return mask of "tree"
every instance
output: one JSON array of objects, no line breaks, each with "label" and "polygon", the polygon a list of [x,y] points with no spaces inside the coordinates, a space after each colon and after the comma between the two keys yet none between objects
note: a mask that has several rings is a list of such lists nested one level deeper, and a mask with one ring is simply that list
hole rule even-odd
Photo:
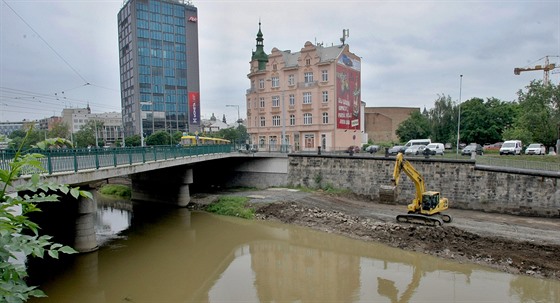
[{"label": "tree", "polygon": [[430,122],[427,117],[423,115],[418,111],[413,111],[410,117],[401,123],[397,128],[396,133],[402,143],[403,142],[413,139],[424,138],[429,138],[431,134]]},{"label": "tree", "polygon": [[[39,154],[21,154],[22,143],[8,169],[0,169],[0,178],[1,182],[0,193],[0,235],[0,302],[25,302],[31,297],[41,297],[46,295],[34,286],[28,286],[25,280],[27,276],[27,271],[24,264],[18,264],[12,261],[18,259],[18,255],[23,258],[34,257],[44,258],[45,254],[53,258],[58,258],[60,253],[77,253],[73,248],[49,241],[52,237],[46,235],[39,235],[39,226],[27,218],[29,213],[41,211],[37,204],[44,202],[53,202],[58,201],[58,193],[69,194],[76,198],[80,196],[92,199],[92,195],[88,192],[66,186],[61,184],[42,182],[37,174],[33,174],[26,184],[14,186],[13,182],[21,174],[29,169],[44,171],[41,163],[38,159],[43,156]],[[16,192],[26,192],[26,195],[11,195],[6,191],[13,186]],[[14,209],[21,209],[21,213],[14,212]]]},{"label": "tree", "polygon": [[133,135],[126,138],[125,139],[125,144],[127,147],[130,146],[140,146],[141,144],[141,139],[140,135]]},{"label": "tree", "polygon": [[22,150],[26,150],[30,148],[34,145],[43,140],[46,139],[46,131],[42,130],[35,130],[32,126],[27,129],[28,130],[24,129],[16,130],[9,135],[9,138],[13,140],[10,143],[10,148],[16,149],[21,147]]},{"label": "tree", "polygon": [[452,101],[450,96],[440,95],[434,104],[434,108],[429,111],[428,115],[431,127],[432,139],[436,142],[452,142],[456,141],[456,136],[458,112]]},{"label": "tree", "polygon": [[[104,123],[100,121],[93,120],[89,120],[83,125],[82,125],[79,131],[75,133],[74,137],[75,143],[75,147],[79,147],[96,146],[96,136],[103,127]],[[97,139],[98,147],[102,146],[104,145],[102,139],[98,137]]]},{"label": "tree", "polygon": [[171,137],[168,132],[164,131],[165,130],[161,130],[154,133],[153,133],[147,137],[146,142],[147,145],[168,145],[172,144]]},{"label": "tree", "polygon": [[52,127],[48,132],[48,137],[51,138],[68,138],[70,133],[69,128],[67,124],[62,122],[55,122]]},{"label": "tree", "polygon": [[555,145],[558,138],[557,129],[560,122],[560,85],[555,85],[551,83],[543,84],[541,80],[537,80],[531,82],[526,88],[526,93],[522,90],[518,91],[519,112],[512,128],[505,131],[503,136],[509,139],[519,139],[526,143],[539,142],[549,146]]}]

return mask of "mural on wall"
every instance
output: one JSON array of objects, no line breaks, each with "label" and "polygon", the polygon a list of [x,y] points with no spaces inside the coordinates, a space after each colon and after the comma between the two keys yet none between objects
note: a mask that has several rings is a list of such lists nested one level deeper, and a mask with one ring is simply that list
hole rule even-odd
[{"label": "mural on wall", "polygon": [[189,92],[188,94],[189,108],[189,124],[192,125],[200,125],[200,103],[199,92]]},{"label": "mural on wall", "polygon": [[336,105],[336,113],[337,129],[360,129],[361,95],[361,79],[360,66],[361,62],[351,58],[347,54],[342,54],[339,58],[336,68],[336,92],[337,96]]}]

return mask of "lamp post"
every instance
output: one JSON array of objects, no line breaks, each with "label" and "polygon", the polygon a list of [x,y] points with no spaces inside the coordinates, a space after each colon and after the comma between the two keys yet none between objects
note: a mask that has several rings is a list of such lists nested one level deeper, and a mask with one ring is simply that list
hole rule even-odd
[{"label": "lamp post", "polygon": [[236,107],[237,109],[237,122],[239,125],[241,120],[240,118],[239,105],[226,105],[226,107]]},{"label": "lamp post", "polygon": [[461,102],[462,84],[462,79],[463,75],[461,73],[460,78],[460,88],[459,95],[458,114],[458,121],[457,134],[457,138],[456,155],[458,155],[459,148],[460,134],[460,130],[461,112]]}]

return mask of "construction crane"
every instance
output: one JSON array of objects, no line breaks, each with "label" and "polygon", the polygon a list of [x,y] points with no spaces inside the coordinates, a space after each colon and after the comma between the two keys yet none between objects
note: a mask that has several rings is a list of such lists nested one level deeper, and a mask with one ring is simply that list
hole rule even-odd
[{"label": "construction crane", "polygon": [[[537,65],[533,67],[519,68],[514,68],[514,74],[519,76],[521,72],[529,71],[542,70],[544,74],[543,79],[544,84],[548,84],[549,82],[549,71],[550,71],[556,68],[556,64],[554,63],[549,63],[549,57],[552,57],[550,56],[546,56],[537,60],[538,61],[544,59],[544,65]],[[559,57],[557,56],[551,56],[554,57]]]}]

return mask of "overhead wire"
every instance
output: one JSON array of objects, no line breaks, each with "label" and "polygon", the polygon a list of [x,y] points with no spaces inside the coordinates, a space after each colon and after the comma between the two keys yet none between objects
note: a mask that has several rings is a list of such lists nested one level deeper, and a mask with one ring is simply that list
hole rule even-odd
[{"label": "overhead wire", "polygon": [[4,0],[2,0],[7,7],[25,24],[47,45],[71,70],[86,83],[88,83],[88,81],[61,55],[36,31],[25,19],[21,16]]}]

